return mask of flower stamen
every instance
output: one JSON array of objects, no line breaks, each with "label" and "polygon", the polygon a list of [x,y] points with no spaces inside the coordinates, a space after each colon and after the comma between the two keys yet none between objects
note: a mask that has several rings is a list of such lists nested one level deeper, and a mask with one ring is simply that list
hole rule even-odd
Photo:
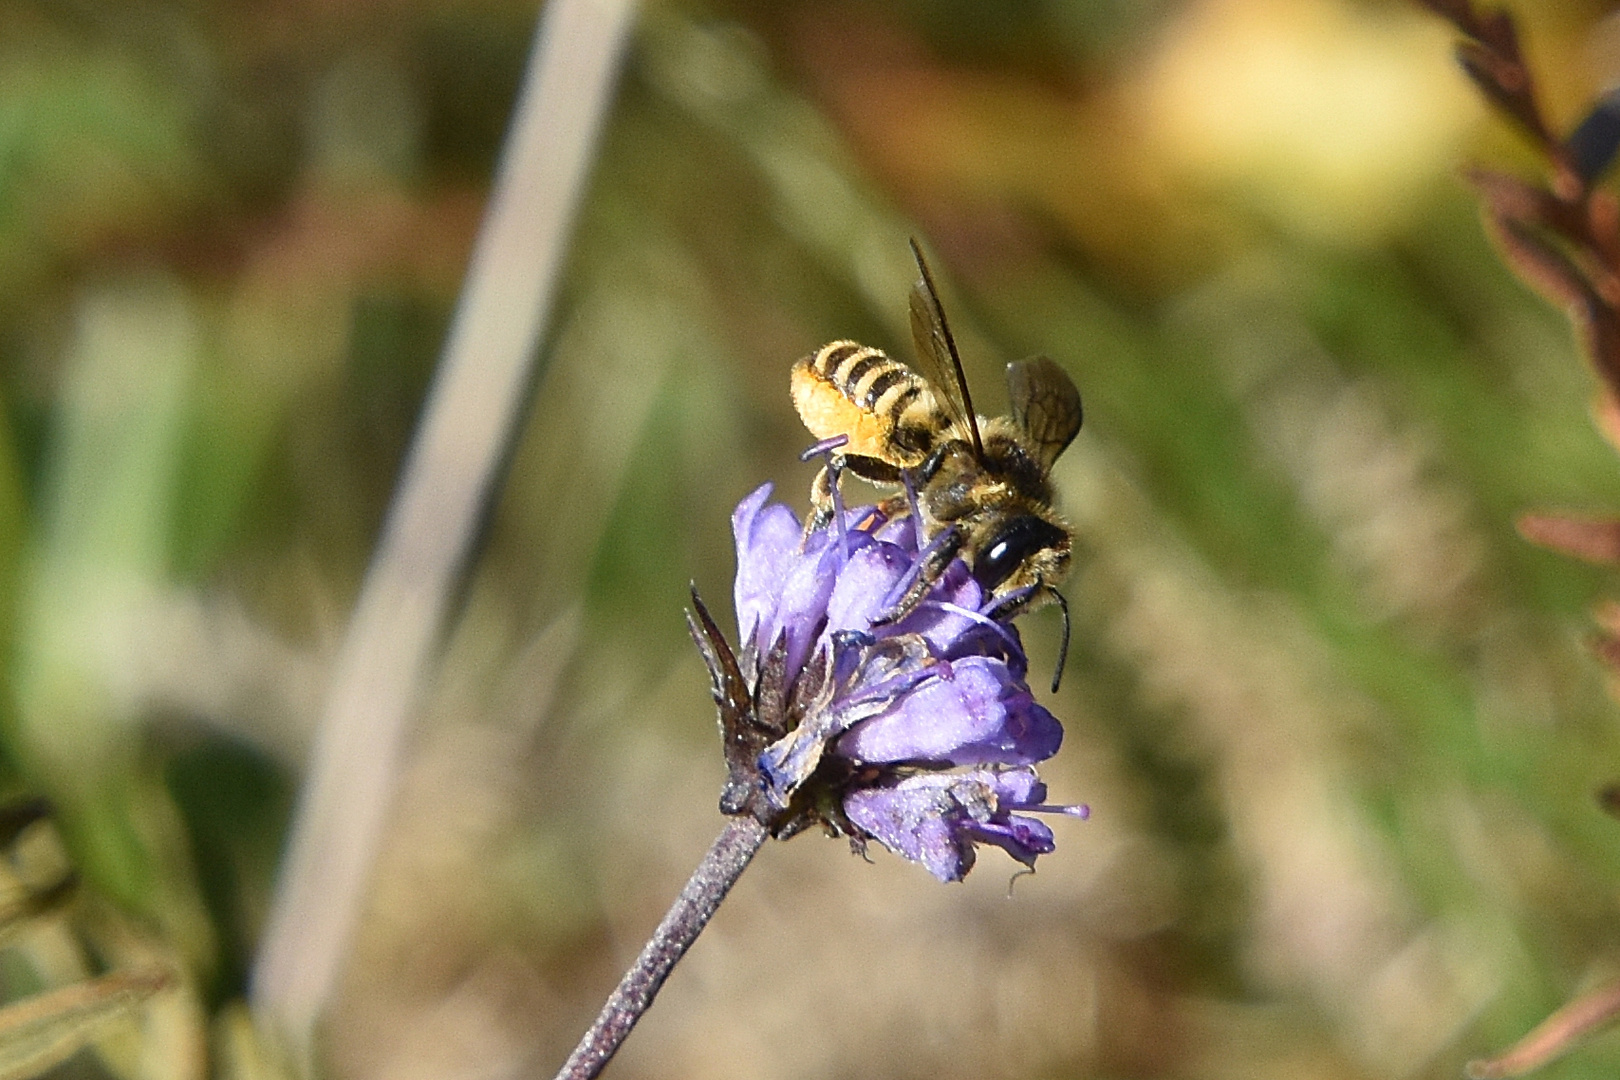
[{"label": "flower stamen", "polygon": [[925,601],[918,605],[919,609],[932,609],[959,616],[991,629],[1007,644],[1010,654],[1016,654],[1021,651],[1021,643],[1004,624],[975,611],[947,601]]}]

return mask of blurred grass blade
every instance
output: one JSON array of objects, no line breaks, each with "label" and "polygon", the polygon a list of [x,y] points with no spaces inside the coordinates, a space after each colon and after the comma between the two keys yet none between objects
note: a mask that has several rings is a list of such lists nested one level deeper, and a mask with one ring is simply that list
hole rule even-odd
[{"label": "blurred grass blade", "polygon": [[212,1037],[214,1076],[219,1080],[288,1080],[295,1075],[253,1024],[249,1011],[238,1001],[225,1006],[216,1017]]},{"label": "blurred grass blade", "polygon": [[[184,853],[188,850],[171,799],[139,755],[144,704],[132,688],[150,632],[149,606],[165,589],[192,385],[209,349],[199,311],[184,283],[160,268],[145,268],[93,280],[77,291],[60,376],[60,396],[40,473],[39,512],[18,613],[14,671],[16,698],[15,726],[7,726],[8,749],[29,761],[30,784],[48,794],[79,873],[99,892],[144,915],[196,965],[213,963],[215,939]],[[26,807],[9,821],[7,829],[35,812]]]},{"label": "blurred grass blade", "polygon": [[1553,1061],[1585,1037],[1612,1024],[1620,1014],[1620,982],[1608,984],[1567,1004],[1550,1016],[1511,1048],[1494,1058],[1470,1062],[1465,1071],[1470,1080],[1501,1080],[1522,1075]]},{"label": "blurred grass blade", "polygon": [[633,7],[631,0],[555,0],[544,9],[498,174],[442,361],[337,661],[254,977],[253,1001],[260,1019],[307,1065],[316,1020],[333,986],[361,904],[395,782],[403,732],[454,588],[516,422],[573,217],[610,94]]},{"label": "blurred grass blade", "polygon": [[171,981],[168,971],[155,970],[118,972],[38,995],[0,1010],[0,1080],[29,1080],[65,1061],[90,1041],[104,1023],[127,1014]]}]

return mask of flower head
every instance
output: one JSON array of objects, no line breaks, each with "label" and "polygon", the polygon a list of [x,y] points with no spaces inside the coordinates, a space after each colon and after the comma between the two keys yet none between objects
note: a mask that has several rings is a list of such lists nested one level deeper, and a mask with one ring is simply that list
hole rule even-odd
[{"label": "flower head", "polygon": [[888,619],[896,602],[916,580],[926,553],[910,516],[891,520],[875,507],[837,511],[826,525],[806,532],[790,508],[771,501],[767,484],[742,501],[732,516],[739,564],[734,589],[740,647],[733,655],[699,602],[692,628],[713,675],[730,772],[721,807],[729,813],[751,812],[785,836],[817,822],[859,844],[871,840],[922,864],[940,880],[959,880],[973,864],[975,844],[995,844],[1026,865],[1053,849],[1052,831],[1027,812],[1048,811],[1084,816],[1086,808],[1049,806],[1033,766],[1057,752],[1062,725],[1034,699],[1025,681],[1027,662],[1015,627],[992,616],[989,600],[962,561],[952,562],[921,602],[900,619]]}]

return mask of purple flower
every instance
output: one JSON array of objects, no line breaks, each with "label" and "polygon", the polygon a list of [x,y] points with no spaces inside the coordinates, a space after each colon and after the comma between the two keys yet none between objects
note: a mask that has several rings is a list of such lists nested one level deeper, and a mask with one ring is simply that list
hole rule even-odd
[{"label": "purple flower", "polygon": [[852,789],[845,795],[844,810],[850,822],[902,856],[920,862],[941,881],[959,880],[974,864],[976,842],[996,844],[1025,865],[1033,867],[1037,856],[1054,851],[1053,833],[1042,821],[1010,812],[1014,810],[1043,810],[1071,812],[1073,808],[1043,806],[1045,790],[1030,767],[1002,770],[982,768],[959,774],[921,773],[875,786]]},{"label": "purple flower", "polygon": [[911,517],[889,520],[875,507],[852,509],[807,534],[790,508],[770,501],[767,484],[742,501],[732,516],[739,564],[733,590],[741,647],[733,657],[699,603],[693,628],[713,674],[731,776],[721,806],[729,812],[753,812],[785,836],[817,822],[859,844],[873,839],[946,881],[959,880],[973,865],[975,844],[993,843],[1027,866],[1054,848],[1052,832],[1028,811],[1085,815],[1085,807],[1045,806],[1045,791],[1032,766],[1056,753],[1062,738],[1061,724],[1034,699],[1025,681],[1027,663],[1015,628],[988,615],[988,599],[961,560],[953,562],[916,607],[895,622],[882,621],[920,572],[920,555]]}]

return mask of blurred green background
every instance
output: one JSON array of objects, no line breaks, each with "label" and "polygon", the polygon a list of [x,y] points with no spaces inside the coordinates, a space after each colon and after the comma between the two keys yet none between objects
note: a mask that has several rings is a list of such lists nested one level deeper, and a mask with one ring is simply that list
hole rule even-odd
[{"label": "blurred green background", "polygon": [[[1056,800],[1090,802],[1092,821],[1058,823],[1059,851],[1008,892],[1013,865],[992,855],[958,888],[878,851],[871,866],[813,835],[766,849],[611,1070],[616,1077],[1449,1077],[1620,969],[1620,823],[1599,813],[1592,793],[1620,773],[1620,716],[1587,645],[1591,609],[1620,584],[1516,538],[1512,519],[1527,508],[1620,509],[1620,463],[1589,422],[1594,386],[1562,318],[1513,281],[1485,242],[1458,167],[1469,160],[1534,174],[1527,148],[1480,106],[1451,62],[1449,30],[1405,4],[1364,0],[892,0],[864,3],[659,1],[640,11],[524,422],[415,730],[368,908],[326,1034],[332,1077],[543,1077],[560,1062],[712,836],[722,770],[706,685],[680,616],[689,580],[722,610],[730,583],[729,507],[764,479],[801,507],[812,474],[785,387],[791,361],[836,337],[904,354],[909,234],[930,244],[982,409],[1001,411],[1000,365],[1039,350],[1059,359],[1083,390],[1087,426],[1056,472],[1083,551],[1069,586],[1077,639],[1057,711],[1068,743],[1044,771]],[[6,791],[48,795],[85,888],[77,910],[0,956],[0,983],[15,997],[141,953],[180,962],[193,980],[111,1048],[64,1065],[61,1076],[201,1077],[212,1020],[242,995],[325,681],[445,332],[533,30],[532,4],[442,0],[50,0],[0,4],[0,767]],[[1515,3],[1551,116],[1568,125],[1620,72],[1620,33],[1605,2]],[[1611,1034],[1544,1072],[1549,1079],[1615,1075],[1620,1038]],[[1054,660],[1057,618],[1025,620],[1037,671]]]}]

